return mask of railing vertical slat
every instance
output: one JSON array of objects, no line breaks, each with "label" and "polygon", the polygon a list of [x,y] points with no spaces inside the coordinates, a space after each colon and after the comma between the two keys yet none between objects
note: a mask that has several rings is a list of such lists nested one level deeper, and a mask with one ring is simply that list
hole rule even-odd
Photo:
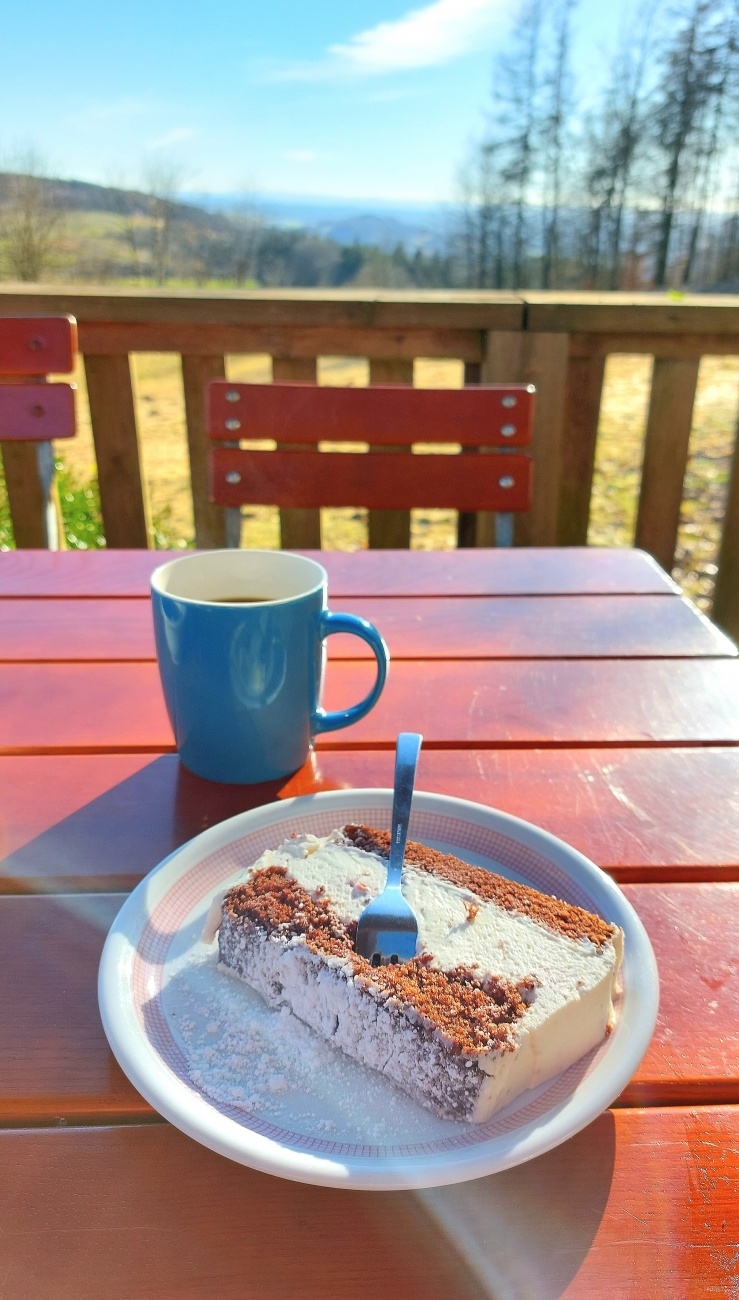
[{"label": "railing vertical slat", "polygon": [[[320,511],[316,509],[280,509],[280,522],[281,546],[285,549],[321,549],[321,534]],[[273,362],[273,382],[302,382],[315,383],[317,379],[317,362],[315,358],[284,358],[274,357]],[[289,450],[292,444],[280,444],[281,448]],[[305,445],[296,449],[306,451]]]},{"label": "railing vertical slat", "polygon": [[192,499],[196,547],[204,549],[226,547],[225,510],[209,501],[209,456],[210,452],[205,401],[207,385],[212,380],[225,378],[225,362],[222,356],[183,355],[181,359],[190,466]]},{"label": "railing vertical slat", "polygon": [[146,548],[149,540],[137,434],[129,357],[125,355],[86,355],[84,359],[106,543],[109,548]]},{"label": "railing vertical slat", "polygon": [[[459,512],[457,531],[457,544],[459,548],[467,548],[476,546],[477,516],[472,512]],[[477,362],[466,362],[464,366],[464,386],[481,383],[482,364]],[[463,448],[463,453],[472,451],[477,449]]]},{"label": "railing vertical slat", "polygon": [[568,363],[562,453],[562,466],[558,515],[557,543],[564,546],[585,546],[587,541],[599,419],[605,367],[605,357],[571,356]]},{"label": "railing vertical slat", "polygon": [[[369,546],[373,549],[406,549],[410,547],[411,519],[409,511],[389,510],[370,510],[369,515]],[[413,384],[413,360],[402,358],[370,358],[370,384]],[[388,452],[409,452],[407,447],[386,447],[376,449]]]},{"label": "railing vertical slat", "polygon": [[673,567],[699,364],[699,359],[680,360],[657,358],[654,363],[635,538],[636,546],[648,551],[668,573]]},{"label": "railing vertical slat", "polygon": [[[516,516],[514,524],[515,545],[551,546],[556,544],[562,460],[562,449],[569,340],[568,333],[495,331],[488,334],[482,369],[483,381],[491,383],[523,382],[535,385],[537,393],[532,431],[531,456],[533,463],[533,503],[530,511]],[[495,516],[490,514],[478,516],[477,545],[488,546],[495,544]]]},{"label": "railing vertical slat", "polygon": [[38,466],[38,444],[34,442],[2,441],[0,447],[14,537],[16,548],[44,549],[49,545],[46,516],[46,502]]},{"label": "railing vertical slat", "polygon": [[739,425],[738,421],[735,438],[731,469],[724,514],[711,616],[735,641],[739,641]]}]

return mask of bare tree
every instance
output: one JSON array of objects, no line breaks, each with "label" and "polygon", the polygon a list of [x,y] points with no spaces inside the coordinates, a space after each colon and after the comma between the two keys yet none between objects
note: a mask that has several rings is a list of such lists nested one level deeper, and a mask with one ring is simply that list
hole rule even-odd
[{"label": "bare tree", "polygon": [[694,274],[701,235],[708,211],[720,188],[722,167],[725,162],[736,131],[737,90],[739,86],[739,16],[736,6],[732,5],[719,29],[716,53],[715,75],[710,87],[711,101],[700,125],[696,147],[696,181],[691,223],[682,275],[683,284],[689,284]]},{"label": "bare tree", "polygon": [[613,61],[600,112],[588,138],[584,188],[590,205],[590,216],[583,267],[587,283],[617,289],[620,283],[625,221],[639,152],[645,137],[647,105],[647,73],[655,8],[654,4],[643,12],[641,25],[634,38],[630,36],[622,42]]},{"label": "bare tree", "polygon": [[494,119],[492,125],[495,138],[499,140],[504,159],[501,166],[501,175],[509,195],[511,224],[510,265],[512,288],[526,287],[528,278],[528,220],[531,197],[531,186],[536,164],[540,107],[540,57],[543,21],[542,0],[528,0],[519,15],[519,20],[509,47],[498,58],[494,73]]},{"label": "bare tree", "polygon": [[14,160],[12,172],[6,176],[2,204],[0,208],[0,238],[3,244],[4,259],[11,275],[21,281],[32,282],[38,281],[49,267],[59,243],[61,212],[54,203],[52,185],[46,177],[42,160],[32,148]]},{"label": "bare tree", "polygon": [[150,159],[143,169],[143,188],[149,200],[149,227],[148,236],[150,268],[152,276],[157,284],[164,284],[169,276],[176,214],[176,196],[181,188],[185,174],[184,168],[175,161],[161,157]]},{"label": "bare tree", "polygon": [[695,179],[707,119],[710,115],[720,80],[720,25],[716,21],[719,9],[714,0],[694,0],[685,25],[679,29],[663,55],[663,66],[654,118],[656,142],[662,162],[661,209],[657,230],[654,282],[658,288],[666,283],[671,244],[682,191]]},{"label": "bare tree", "polygon": [[542,207],[543,229],[543,246],[541,281],[543,289],[550,288],[558,276],[560,255],[562,198],[568,125],[572,97],[570,63],[571,16],[576,0],[561,0],[555,17],[554,56],[548,80],[549,102],[542,124],[542,135],[544,151],[543,203]]}]

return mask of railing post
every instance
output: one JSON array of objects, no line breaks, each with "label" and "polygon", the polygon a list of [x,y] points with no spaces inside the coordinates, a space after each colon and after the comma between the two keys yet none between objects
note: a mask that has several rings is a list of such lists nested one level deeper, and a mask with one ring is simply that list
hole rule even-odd
[{"label": "railing post", "polygon": [[654,363],[635,538],[636,546],[648,551],[669,574],[673,567],[699,364],[699,359],[680,360],[667,358],[656,358]]},{"label": "railing post", "polygon": [[[284,508],[280,510],[280,525],[281,545],[283,549],[321,549],[321,532],[320,509]],[[291,358],[273,357],[273,382],[317,382],[317,358]],[[291,444],[280,444],[281,449],[288,450],[293,449]],[[294,448],[303,451],[307,450],[305,444]]]},{"label": "railing post", "polygon": [[[488,333],[482,367],[483,382],[494,383],[524,382],[535,385],[537,392],[532,430],[531,455],[533,463],[533,502],[531,510],[516,517],[514,531],[515,545],[551,546],[556,544],[560,489],[567,366],[570,337],[567,333],[495,331]],[[477,545],[495,545],[495,517],[491,514],[478,515]]]},{"label": "railing post", "polygon": [[[374,549],[408,549],[410,545],[411,525],[410,511],[390,510],[369,510],[369,548]],[[398,358],[370,358],[370,384],[403,384],[412,385],[414,378],[414,367],[412,359]],[[408,453],[408,447],[385,446],[377,449],[386,452]],[[370,446],[370,453],[374,450]]]},{"label": "railing post", "polygon": [[563,546],[583,546],[587,543],[597,438],[605,368],[605,355],[573,355],[571,349],[568,362],[562,449],[562,462],[558,512],[557,543]]},{"label": "railing post", "polygon": [[190,466],[191,486],[196,547],[204,549],[226,547],[226,524],[224,509],[209,502],[209,443],[205,402],[207,385],[212,379],[225,379],[225,365],[223,356],[202,356],[185,354],[181,358]]},{"label": "railing post", "polygon": [[84,359],[105,535],[107,548],[147,548],[149,540],[134,407],[129,356],[117,355],[86,355]]},{"label": "railing post", "polygon": [[736,431],[719,554],[711,615],[716,622],[734,641],[739,641],[739,422]]}]

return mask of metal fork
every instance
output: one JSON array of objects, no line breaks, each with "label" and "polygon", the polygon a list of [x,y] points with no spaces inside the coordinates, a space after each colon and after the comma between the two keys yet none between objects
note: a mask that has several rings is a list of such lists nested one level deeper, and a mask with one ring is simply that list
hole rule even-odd
[{"label": "metal fork", "polygon": [[366,906],[358,922],[355,947],[358,954],[366,958],[375,966],[391,963],[406,963],[415,956],[418,936],[418,923],[415,913],[403,896],[401,885],[401,878],[417,764],[423,737],[415,733],[399,733],[397,741],[390,849],[385,888],[380,895]]}]

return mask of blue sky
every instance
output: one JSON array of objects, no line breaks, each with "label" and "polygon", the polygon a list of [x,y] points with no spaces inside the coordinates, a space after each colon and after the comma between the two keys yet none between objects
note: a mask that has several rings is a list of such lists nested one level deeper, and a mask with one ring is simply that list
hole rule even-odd
[{"label": "blue sky", "polygon": [[[129,0],[126,5],[103,6],[99,0],[78,0],[72,11],[55,0],[34,0],[34,4],[5,6],[0,54],[0,166],[9,166],[18,151],[34,145],[54,174],[99,182],[136,184],[148,160],[166,158],[181,164],[187,189],[220,192],[248,189],[257,194],[295,194],[433,202],[453,197],[456,173],[472,138],[479,132],[490,93],[492,59],[510,29],[516,10],[515,0],[436,0],[414,4],[401,0],[273,0],[266,6],[250,0],[222,0],[210,9],[199,0]],[[578,0],[574,62],[584,84],[591,83],[633,7],[633,0]]]}]

